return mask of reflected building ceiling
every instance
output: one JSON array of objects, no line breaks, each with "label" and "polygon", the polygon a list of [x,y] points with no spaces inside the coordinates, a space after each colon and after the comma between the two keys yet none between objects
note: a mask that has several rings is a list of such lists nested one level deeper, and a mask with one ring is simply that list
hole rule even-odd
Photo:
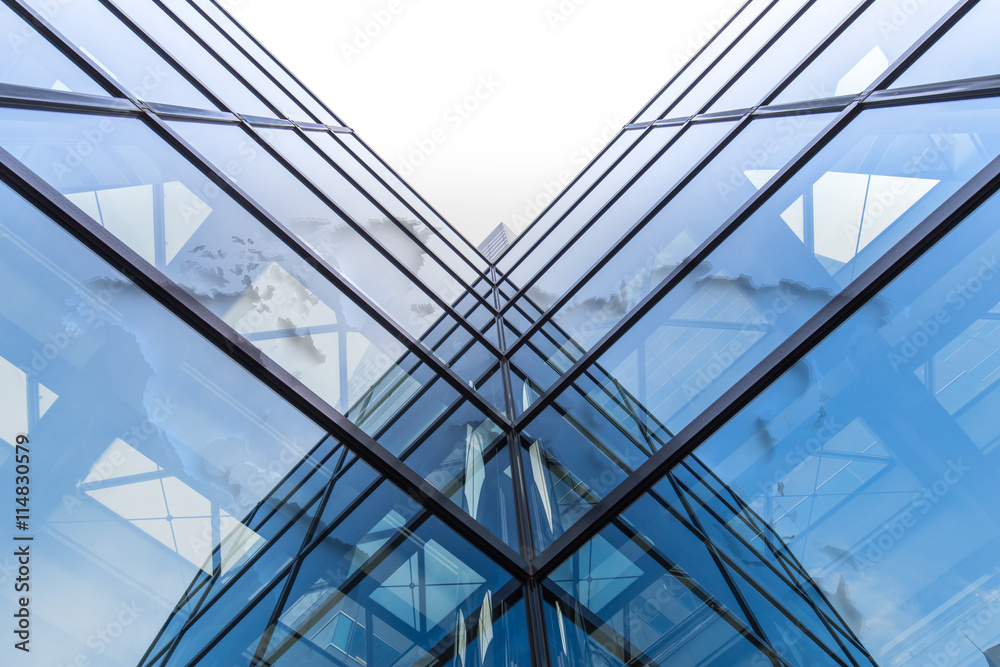
[{"label": "reflected building ceiling", "polygon": [[[0,472],[30,492],[28,520],[3,532],[32,542],[31,654],[5,642],[3,664],[244,667],[915,666],[1000,665],[1000,199],[1000,60],[989,33],[1000,13],[996,0],[749,0],[519,238],[501,224],[489,243],[475,249],[213,0],[2,0],[0,9],[0,228]],[[3,604],[20,605],[9,560],[0,564]],[[30,446],[30,475],[19,469],[22,440]]]}]

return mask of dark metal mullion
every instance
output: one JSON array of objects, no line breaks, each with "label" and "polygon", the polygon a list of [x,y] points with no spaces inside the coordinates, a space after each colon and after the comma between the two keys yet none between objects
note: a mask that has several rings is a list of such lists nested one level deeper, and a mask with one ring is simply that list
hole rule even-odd
[{"label": "dark metal mullion", "polygon": [[[705,537],[704,543],[724,579],[756,631],[764,640],[772,641],[771,637],[764,631],[739,587],[728,570],[735,567],[735,563],[720,549],[715,546],[714,542],[686,496],[691,494],[697,501],[711,516],[720,519],[708,506],[689,489],[672,475],[667,477],[692,522]],[[798,591],[796,585],[784,579],[780,574],[769,567],[786,586],[799,593],[799,597],[819,616],[821,621],[855,667],[859,666],[833,630],[828,620],[805,595]],[[766,596],[771,604],[781,611],[795,625],[808,634],[818,646],[823,647],[826,652],[830,653],[823,642],[812,636],[811,631],[797,622],[791,612],[771,598],[769,592]],[[838,656],[831,656],[843,664]],[[742,541],[741,536],[736,535],[738,541]],[[740,576],[741,567],[735,575]],[[729,565],[722,563],[723,558]],[[764,591],[758,591],[763,595]],[[749,580],[748,576],[743,579]]]},{"label": "dark metal mullion", "polygon": [[541,586],[544,595],[552,600],[561,603],[570,609],[576,619],[571,621],[590,635],[592,633],[602,635],[609,640],[619,646],[626,657],[621,661],[628,666],[636,660],[646,667],[660,667],[660,663],[654,660],[643,651],[629,642],[612,627],[610,623],[604,620],[582,602],[555,584],[545,581]]},{"label": "dark metal mullion", "polygon": [[[285,605],[287,601],[304,559],[300,558],[295,558],[292,568],[259,641],[258,646],[250,663],[250,667],[257,667],[270,642]],[[307,545],[311,544],[312,539],[330,497],[335,487],[335,483],[331,480],[327,485],[318,503],[301,543],[296,552],[296,556],[301,555]]]},{"label": "dark metal mullion", "polygon": [[[857,667],[857,662],[837,635],[836,630],[840,630],[826,615],[804,591],[802,585],[796,581],[791,575],[789,566],[777,552],[771,550],[772,554],[788,575],[783,574],[764,558],[760,558],[766,568],[772,572],[778,579],[792,591],[808,606],[814,611],[843,650],[848,659]],[[699,506],[722,525],[727,525],[726,521],[721,518],[711,506],[681,480],[675,479],[673,474],[668,477],[694,523],[705,536],[706,542],[714,545],[710,548],[715,551],[714,542],[691,506],[685,495],[695,499]],[[730,529],[730,535],[752,553],[757,551],[739,533]],[[830,610],[840,623],[847,627],[843,619],[837,611],[830,604]],[[815,585],[811,577],[806,576],[804,579]],[[656,498],[662,505],[664,501],[655,493]],[[737,567],[733,561],[726,556],[726,560],[733,563],[733,567]],[[826,600],[825,596],[816,588],[821,597]],[[854,641],[852,643],[860,647],[860,642]],[[679,464],[687,468],[686,462]],[[740,572],[745,569],[739,566]]]},{"label": "dark metal mullion", "polygon": [[569,556],[587,540],[586,535],[601,528],[636,500],[671,469],[820,343],[919,258],[932,246],[1000,188],[1000,158],[996,158],[849,285],[695,419],[651,459],[609,493],[607,497],[585,517],[557,539],[534,565],[544,575]]},{"label": "dark metal mullion", "polygon": [[[344,221],[366,242],[433,302],[439,306],[445,315],[450,316],[455,326],[462,326],[490,349],[494,349],[493,345],[459,316],[453,305],[448,303],[416,276],[411,271],[405,264],[386,248],[360,223],[347,214],[327,193],[293,163],[282,154],[258,131],[254,125],[244,119],[241,123],[245,130],[260,146],[269,155]],[[306,141],[306,145],[335,167],[342,176],[346,177],[322,150],[310,141]],[[307,134],[300,129],[294,128],[301,138]],[[440,319],[428,328],[428,332],[440,323]],[[404,232],[407,238],[413,238],[408,232]],[[364,191],[354,184],[359,193]],[[394,220],[386,211],[387,218]],[[495,354],[500,355],[499,351],[495,350]],[[463,286],[465,281],[460,281]]]},{"label": "dark metal mullion", "polygon": [[204,49],[207,54],[212,57],[254,96],[273,112],[277,118],[283,118],[283,113],[261,93],[232,65],[212,48],[209,43],[200,36],[167,6],[160,0],[152,0],[165,14]]},{"label": "dark metal mullion", "polygon": [[[300,626],[304,631],[310,628],[339,602],[345,599],[389,557],[397,554],[399,550],[426,521],[432,514],[427,510],[421,510],[370,556],[355,572],[351,574],[339,585],[335,587],[336,593],[331,594],[319,607],[313,610],[305,621],[301,621]],[[302,633],[293,628],[289,628],[290,632],[267,658],[266,662],[270,664],[285,653],[290,645],[303,637]],[[418,545],[414,553],[424,553]],[[189,667],[195,667],[197,660],[190,662]],[[300,556],[300,560],[305,558]]]},{"label": "dark metal mullion", "polygon": [[[430,211],[449,229],[465,242],[468,247],[474,252],[476,257],[481,258],[488,268],[491,264],[488,259],[474,246],[429,203],[385,162],[361,137],[354,135],[358,143],[366,149],[373,159],[395,175],[404,188],[408,191]],[[428,227],[447,243],[447,239],[427,221]],[[355,154],[359,161],[367,167],[367,161]],[[457,252],[469,261],[465,254],[454,248]],[[483,270],[476,268],[477,272],[483,274]],[[390,188],[394,193],[396,188]]]},{"label": "dark metal mullion", "polygon": [[[647,212],[586,271],[548,308],[542,314],[512,347],[513,352],[520,347],[525,339],[531,336],[549,321],[553,321],[555,316],[576,294],[583,287],[620,253],[656,216],[665,207],[723,151],[724,151],[753,120],[750,115],[746,115],[739,121],[661,197],[652,206]],[[595,215],[581,233],[595,224],[664,154],[660,153],[643,168],[626,186]],[[577,238],[574,237],[555,258],[536,274],[536,279],[549,269]],[[678,132],[668,145],[668,149],[680,137],[691,131],[692,124],[689,120],[682,131]]]},{"label": "dark metal mullion", "polygon": [[157,271],[132,249],[98,225],[45,181],[19,162],[6,150],[0,149],[0,178],[100,257],[121,271],[141,289],[191,327],[239,365],[339,441],[417,502],[422,504],[496,562],[519,578],[526,576],[526,565],[522,557],[497,538],[477,528],[476,522],[425,480],[416,474],[354,424],[334,410],[301,382],[236,333],[217,316],[171,280]]},{"label": "dark metal mullion", "polygon": [[[408,332],[402,329],[374,303],[349,281],[337,272],[322,258],[282,224],[192,147],[186,144],[176,132],[153,113],[147,112],[144,117],[163,139],[183,157],[190,162],[224,191],[299,257],[308,263],[322,277],[331,283],[382,327],[407,346],[408,351],[434,370],[436,374],[452,383],[460,393],[476,396],[475,392],[467,392],[467,386],[450,368],[442,363],[416,339]],[[496,410],[479,396],[479,401],[469,398],[488,414],[495,414]]]},{"label": "dark metal mullion", "polygon": [[137,104],[123,98],[80,93],[48,90],[0,82],[0,104],[5,107],[13,107],[44,110],[68,110],[80,113],[114,116],[136,116],[140,110]]},{"label": "dark metal mullion", "polygon": [[[440,266],[449,275],[462,285],[479,303],[486,303],[485,299],[473,290],[471,284],[476,280],[466,281],[442,259],[429,249],[413,232],[409,230],[391,213],[367,190],[361,187],[336,161],[317,145],[308,138],[308,133],[296,126],[295,130],[318,155],[331,166],[352,186],[390,221],[417,247],[427,254],[429,259]],[[439,236],[454,253],[473,270],[477,277],[482,277],[483,272],[463,255],[448,244],[446,239]],[[381,179],[376,176],[376,180],[392,195],[396,193]],[[422,221],[425,227],[433,234],[437,235],[436,231],[427,221]],[[368,168],[362,161],[362,167]]]},{"label": "dark metal mullion", "polygon": [[[664,570],[680,584],[703,603],[710,613],[714,613],[732,626],[738,633],[749,641],[762,652],[770,655],[772,664],[785,664],[767,643],[769,638],[762,630],[753,615],[746,613],[747,609],[738,591],[732,591],[733,587],[720,567],[720,572],[751,624],[749,628],[693,577],[688,574],[683,568],[672,561],[659,547],[636,530],[620,517],[611,522],[628,540],[634,542],[642,551],[644,555]],[[679,522],[694,533],[696,538],[703,542],[709,541],[699,528],[692,525],[673,508],[660,500],[660,504],[675,516]],[[713,555],[714,559],[718,565],[718,559]],[[712,549],[706,548],[711,555]]]},{"label": "dark metal mullion", "polygon": [[[332,117],[342,123],[341,119],[334,113],[296,77],[271,53],[230,14],[215,0],[208,0],[223,14],[229,18],[235,28],[240,31],[267,56],[271,59],[275,66],[282,70],[289,79],[296,83],[305,94],[312,98],[315,103]],[[307,105],[302,104],[290,91],[285,90],[291,100],[296,102],[319,123],[319,118],[312,114]],[[266,73],[270,74],[267,68],[258,62],[258,66]],[[221,32],[229,37],[228,32],[219,28]],[[256,62],[251,56],[247,55],[251,62]],[[230,37],[231,41],[236,41]]]}]

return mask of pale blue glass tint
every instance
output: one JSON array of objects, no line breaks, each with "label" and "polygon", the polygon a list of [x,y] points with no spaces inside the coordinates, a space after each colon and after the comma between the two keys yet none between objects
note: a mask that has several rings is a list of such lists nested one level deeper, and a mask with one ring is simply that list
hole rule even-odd
[{"label": "pale blue glass tint", "polygon": [[574,293],[572,298],[552,317],[562,334],[574,340],[561,348],[574,362],[581,353],[589,349],[652,291],[782,168],[830,122],[832,115],[822,114],[756,120],[750,123],[648,222],[623,249],[610,258],[597,274]]},{"label": "pale blue glass tint", "polygon": [[996,0],[980,0],[969,12],[898,78],[889,87],[896,88],[987,76],[1000,75],[1000,53],[994,42],[997,19],[1000,14],[1000,3]]},{"label": "pale blue glass tint", "polygon": [[672,107],[663,115],[667,118],[674,118],[690,116],[699,113],[713,96],[721,90],[740,68],[744,66],[809,0],[777,0],[747,32],[734,47],[725,54],[713,68]]},{"label": "pale blue glass tint", "polygon": [[[817,0],[739,77],[729,87],[709,108],[707,112],[718,112],[736,109],[749,108],[761,102],[766,94],[791,74],[791,69],[815,48],[819,39],[844,20],[855,6],[850,0]],[[814,97],[827,97],[831,95],[814,95]]]},{"label": "pale blue glass tint", "polygon": [[[676,53],[674,57],[674,65],[683,66],[686,58],[698,57],[687,65],[651,103],[647,109],[637,118],[635,122],[651,122],[663,117],[667,110],[699,77],[703,75],[724,52],[731,47],[752,22],[756,19],[771,5],[774,0],[751,0],[739,8],[733,2],[732,9],[740,11],[731,21],[699,55],[697,51],[710,37],[710,31],[719,29],[725,19],[720,15],[717,26],[713,24],[706,25],[705,30],[690,38],[685,45],[686,51],[682,53]],[[731,62],[729,75],[735,74],[737,63]]]},{"label": "pale blue glass tint", "polygon": [[1000,152],[1000,104],[995,100],[972,100],[865,111],[825,147],[603,355],[599,363],[614,377],[642,357],[641,372],[621,382],[636,396],[646,396],[646,409],[674,433],[684,427],[929,214]]},{"label": "pale blue glass tint", "polygon": [[109,94],[5,4],[0,3],[0,30],[7,38],[0,41],[0,82],[10,84],[104,96]]},{"label": "pale blue glass tint", "polygon": [[[207,43],[210,48],[217,53],[220,59],[231,66],[241,76],[271,105],[287,118],[298,121],[314,122],[308,113],[293,100],[231,41],[186,0],[161,0],[163,4],[196,34]],[[268,111],[267,116],[274,115]]]},{"label": "pale blue glass tint", "polygon": [[[414,236],[421,239],[437,261],[451,268],[463,278],[469,286],[478,280],[485,267],[481,260],[470,262],[443,239],[439,227],[443,229],[444,225],[435,226],[423,220],[387,185],[380,181],[376,174],[371,171],[330,132],[309,132],[305,135],[315,144],[356,182],[367,193],[386,209],[394,217],[405,224],[408,231]],[[429,218],[431,223],[438,217]]]},{"label": "pale blue glass tint", "polygon": [[[638,223],[668,194],[672,187],[706,155],[736,124],[730,122],[698,124],[689,126],[667,150],[651,164],[648,169],[611,204],[600,215],[587,231],[550,267],[538,277],[528,293],[534,302],[545,309],[566,292],[581,275],[608,252],[612,245],[621,239],[628,230]],[[584,214],[588,220],[599,209],[609,203],[607,198],[591,201],[591,206],[576,215]],[[619,181],[617,187],[623,187]]]},{"label": "pale blue glass tint", "polygon": [[[389,188],[395,196],[401,199],[428,225],[433,228],[455,248],[481,273],[485,273],[487,269],[485,261],[466,239],[453,228],[412,190],[402,179],[400,175],[388,167],[353,133],[336,133],[336,139],[379,177]],[[402,176],[407,176],[404,168]]]},{"label": "pale blue glass tint", "polygon": [[[950,9],[956,4],[955,0],[923,0],[919,2],[901,3],[896,0],[877,0],[773,100],[776,104],[844,95],[852,95],[864,91]],[[973,62],[974,55],[966,52],[963,47],[961,54],[949,54],[948,59],[963,62]]]},{"label": "pale blue glass tint", "polygon": [[453,303],[467,290],[467,286],[447,273],[444,267],[435,257],[415,243],[415,239],[425,242],[432,236],[432,232],[416,219],[395,220],[388,217],[357,187],[327,161],[317,149],[296,132],[277,131],[268,135],[267,141],[310,181],[319,188],[356,223],[368,231],[382,246],[447,303]]},{"label": "pale blue glass tint", "polygon": [[539,270],[559,251],[563,248],[572,236],[586,225],[599,210],[641,169],[677,135],[679,127],[656,128],[647,132],[625,152],[620,162],[604,173],[599,172],[595,175],[600,178],[593,190],[583,195],[579,201],[569,202],[574,205],[571,210],[559,223],[558,227],[535,247],[518,266],[510,271],[508,278],[515,286],[524,287],[529,286]]},{"label": "pale blue glass tint", "polygon": [[66,3],[26,0],[29,5],[133,95],[141,100],[209,110],[218,108],[97,0],[76,0]]},{"label": "pale blue glass tint", "polygon": [[[392,264],[339,215],[278,162],[257,140],[238,126],[187,122],[170,122],[171,127],[270,213],[395,320],[399,326],[415,337],[419,337],[442,316],[443,311],[424,291]],[[277,133],[291,131],[257,128],[263,137],[270,138]]]},{"label": "pale blue glass tint", "polygon": [[0,144],[111,232],[334,407],[345,413],[368,393],[385,374],[392,374],[406,347],[275,237],[255,218],[138,119],[5,109],[0,110]]},{"label": "pale blue glass tint", "polygon": [[212,0],[189,0],[215,23],[272,77],[300,103],[304,105],[320,123],[343,127],[343,123],[328,111],[309,93],[279,64],[259,46],[257,42],[245,32]]},{"label": "pale blue glass tint", "polygon": [[[537,201],[528,201],[523,212],[507,222],[514,229],[523,229],[530,224],[529,228],[516,238],[511,247],[497,264],[499,271],[506,273],[520,260],[531,251],[531,247],[552,229],[553,234],[559,234],[562,227],[560,220],[608,170],[615,161],[631,148],[644,133],[638,130],[622,131],[600,156],[580,149],[573,154],[571,161],[574,167],[585,169],[571,185],[568,179],[573,177],[568,173],[564,183],[550,182],[545,184],[547,196],[540,194]],[[555,200],[547,210],[544,201],[551,201],[554,196]],[[558,224],[559,228],[553,229]]]},{"label": "pale blue glass tint", "polygon": [[[120,619],[128,621],[129,640],[103,644],[107,660],[135,665],[193,579],[214,568],[226,573],[266,538],[241,522],[246,515],[325,434],[248,373],[6,187],[0,186],[3,216],[0,226],[0,284],[6,297],[0,301],[0,380],[5,398],[0,410],[0,469],[8,479],[14,480],[16,436],[27,435],[32,456],[31,528],[34,572],[41,575],[32,580],[32,662],[68,666],[79,655],[92,655],[97,631]],[[11,642],[5,642],[0,652],[5,665],[20,662]]]},{"label": "pale blue glass tint", "polygon": [[177,61],[179,66],[198,79],[232,111],[241,114],[270,117],[276,114],[257,96],[220,63],[217,57],[209,52],[157,5],[149,0],[115,0],[115,4],[138,26]]},{"label": "pale blue glass tint", "polygon": [[995,195],[798,363],[695,452],[698,459],[744,501],[744,515],[756,514],[782,538],[785,550],[807,570],[879,664],[983,664],[982,651],[992,651],[1000,641],[999,582],[995,556],[1000,537],[997,518],[998,362],[997,318],[1000,311],[1000,238],[996,224],[1000,203]]}]

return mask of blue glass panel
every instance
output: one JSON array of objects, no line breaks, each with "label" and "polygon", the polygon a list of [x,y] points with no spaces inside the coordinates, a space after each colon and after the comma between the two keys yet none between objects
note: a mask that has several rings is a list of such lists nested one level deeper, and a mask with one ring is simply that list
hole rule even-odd
[{"label": "blue glass panel", "polygon": [[105,96],[109,94],[8,7],[0,2],[0,32],[6,35],[6,39],[0,41],[0,82],[46,89],[61,90]]},{"label": "blue glass panel", "polygon": [[[582,272],[588,269],[604,255],[634,225],[644,218],[656,204],[660,202],[680,178],[694,167],[702,157],[735,126],[731,121],[693,125],[686,130],[670,148],[660,157],[612,204],[606,209],[584,235],[574,242],[556,262],[540,276],[528,292],[534,302],[544,309],[549,306],[580,278]],[[608,197],[594,202],[594,211],[608,203]]]},{"label": "blue glass panel", "polygon": [[[255,139],[238,126],[187,122],[171,122],[172,128],[227,175],[256,201],[384,310],[405,330],[417,338],[440,318],[443,311],[424,291],[392,264],[351,226],[288,171]],[[272,137],[282,131],[259,128],[263,137]]]},{"label": "blue glass panel", "polygon": [[[312,663],[322,657],[343,661],[345,653],[379,665],[419,664],[425,653],[454,636],[456,640],[467,619],[483,618],[486,625],[494,612],[491,597],[510,578],[434,518],[409,520],[391,507],[401,499],[384,486],[353,514],[350,524],[339,525],[306,555],[278,621],[278,630],[268,646],[268,664],[296,665]],[[372,640],[352,643],[352,634],[372,630]],[[456,641],[453,650],[473,644],[468,633],[464,641]]]},{"label": "blue glass panel", "polygon": [[784,542],[783,548],[802,565],[878,664],[982,664],[1000,642],[997,602],[1000,588],[995,559],[1000,530],[996,517],[998,430],[997,425],[997,325],[1000,309],[1000,237],[996,225],[1000,201],[995,195],[713,436],[695,455],[745,502],[744,514],[757,513]]},{"label": "blue glass panel", "polygon": [[890,88],[895,88],[1000,74],[1000,53],[993,42],[994,30],[1000,10],[997,0],[980,0],[967,14],[898,78],[894,81]]},{"label": "blue glass panel", "polygon": [[27,0],[29,5],[137,98],[142,100],[210,110],[217,108],[186,79],[157,54],[97,0],[78,0],[52,3],[45,0]]},{"label": "blue glass panel", "polygon": [[[775,99],[775,104],[859,93],[866,89],[950,9],[956,4],[953,0],[926,0],[905,6],[894,0],[877,0],[826,49]],[[972,62],[973,54],[963,53],[960,58],[949,58],[965,62]]]},{"label": "blue glass panel", "polygon": [[743,129],[718,155],[636,234],[626,247],[610,258],[597,274],[574,293],[572,299],[555,314],[553,320],[564,335],[575,339],[561,350],[574,361],[600,339],[761,188],[833,118],[830,114],[756,120]]},{"label": "blue glass panel", "polygon": [[640,532],[622,521],[600,533],[552,574],[557,587],[547,584],[549,643],[556,665],[582,664],[741,665],[772,664],[756,646],[762,645],[729,584],[700,537],[657,504],[647,499],[630,509],[630,514],[639,515],[652,533]]},{"label": "blue glass panel", "polygon": [[[335,408],[345,412],[364,398],[386,374],[392,374],[406,349],[401,343],[291,250],[212,181],[139,120],[64,113],[4,109],[0,111],[0,143],[85,212],[164,273]],[[416,380],[401,384],[400,391],[413,391]]]},{"label": "blue glass panel", "polygon": [[466,291],[466,287],[447,273],[438,260],[414,243],[415,238],[425,242],[433,235],[421,222],[411,219],[395,221],[388,218],[362,191],[352,184],[326,160],[314,146],[307,142],[296,132],[277,131],[268,135],[268,143],[274,147],[358,224],[364,227],[382,246],[447,303],[452,303]]},{"label": "blue glass panel", "polygon": [[600,364],[612,376],[636,363],[636,354],[642,353],[641,372],[623,384],[633,395],[646,397],[646,409],[675,434],[772,350],[1000,152],[1000,103],[993,99],[865,111],[782,187],[704,261],[601,357]]},{"label": "blue glass panel", "polygon": [[[322,431],[22,199],[0,185],[3,214],[0,231],[0,345],[0,471],[7,479],[15,479],[17,435],[27,435],[32,469],[29,531],[36,577],[31,592],[34,631],[31,658],[39,664],[70,665],[80,654],[94,660],[100,645],[106,660],[135,665],[193,579],[211,571],[228,572],[266,539],[241,521],[323,436]],[[104,642],[98,633],[128,621],[128,641]],[[17,664],[12,642],[5,642],[0,652],[6,664]]]}]

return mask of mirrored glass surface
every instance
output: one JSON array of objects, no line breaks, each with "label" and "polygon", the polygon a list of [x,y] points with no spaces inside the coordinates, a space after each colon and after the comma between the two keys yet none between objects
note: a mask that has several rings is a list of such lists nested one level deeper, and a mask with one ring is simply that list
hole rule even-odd
[{"label": "mirrored glass surface", "polygon": [[140,100],[201,109],[213,110],[217,108],[184,77],[127,27],[98,0],[75,0],[66,3],[41,0],[27,0],[26,4],[30,6],[81,50],[109,75]]},{"label": "mirrored glass surface", "polygon": [[[995,0],[981,0],[926,52],[898,78],[889,87],[896,88],[956,80],[967,79],[1000,74],[1000,56],[992,41],[994,37],[993,28],[1000,13],[1000,4]],[[962,57],[954,56],[962,53]]]},{"label": "mirrored glass surface", "polygon": [[698,449],[690,465],[701,465],[743,503],[739,514],[772,530],[789,556],[797,560],[879,664],[987,664],[1000,639],[996,610],[999,586],[993,554],[1000,532],[996,518],[996,386],[997,370],[996,322],[1000,299],[997,258],[1000,242],[995,222],[1000,209],[995,195]]},{"label": "mirrored glass surface", "polygon": [[[0,280],[5,296],[0,302],[0,467],[6,479],[27,476],[22,530],[15,531],[13,515],[2,531],[6,539],[28,535],[33,578],[29,583],[33,629],[30,658],[39,664],[70,665],[80,656],[99,664],[136,664],[193,579],[230,572],[271,538],[267,528],[249,524],[247,516],[309,451],[325,438],[323,433],[240,367],[10,190],[0,185],[4,215],[0,225]],[[5,664],[18,664],[22,655],[9,640],[0,649]],[[17,596],[11,579],[1,595],[12,610]],[[15,487],[9,495],[13,512]]]},{"label": "mirrored glass surface", "polygon": [[0,29],[7,38],[0,41],[0,82],[17,85],[105,96],[109,94],[5,4],[0,3]]},{"label": "mirrored glass surface", "polygon": [[[925,0],[906,7],[892,0],[877,0],[857,19],[788,86],[774,100],[776,104],[859,93],[865,90],[949,10],[956,4],[953,0]],[[956,60],[967,61],[972,54],[964,54]]]}]

